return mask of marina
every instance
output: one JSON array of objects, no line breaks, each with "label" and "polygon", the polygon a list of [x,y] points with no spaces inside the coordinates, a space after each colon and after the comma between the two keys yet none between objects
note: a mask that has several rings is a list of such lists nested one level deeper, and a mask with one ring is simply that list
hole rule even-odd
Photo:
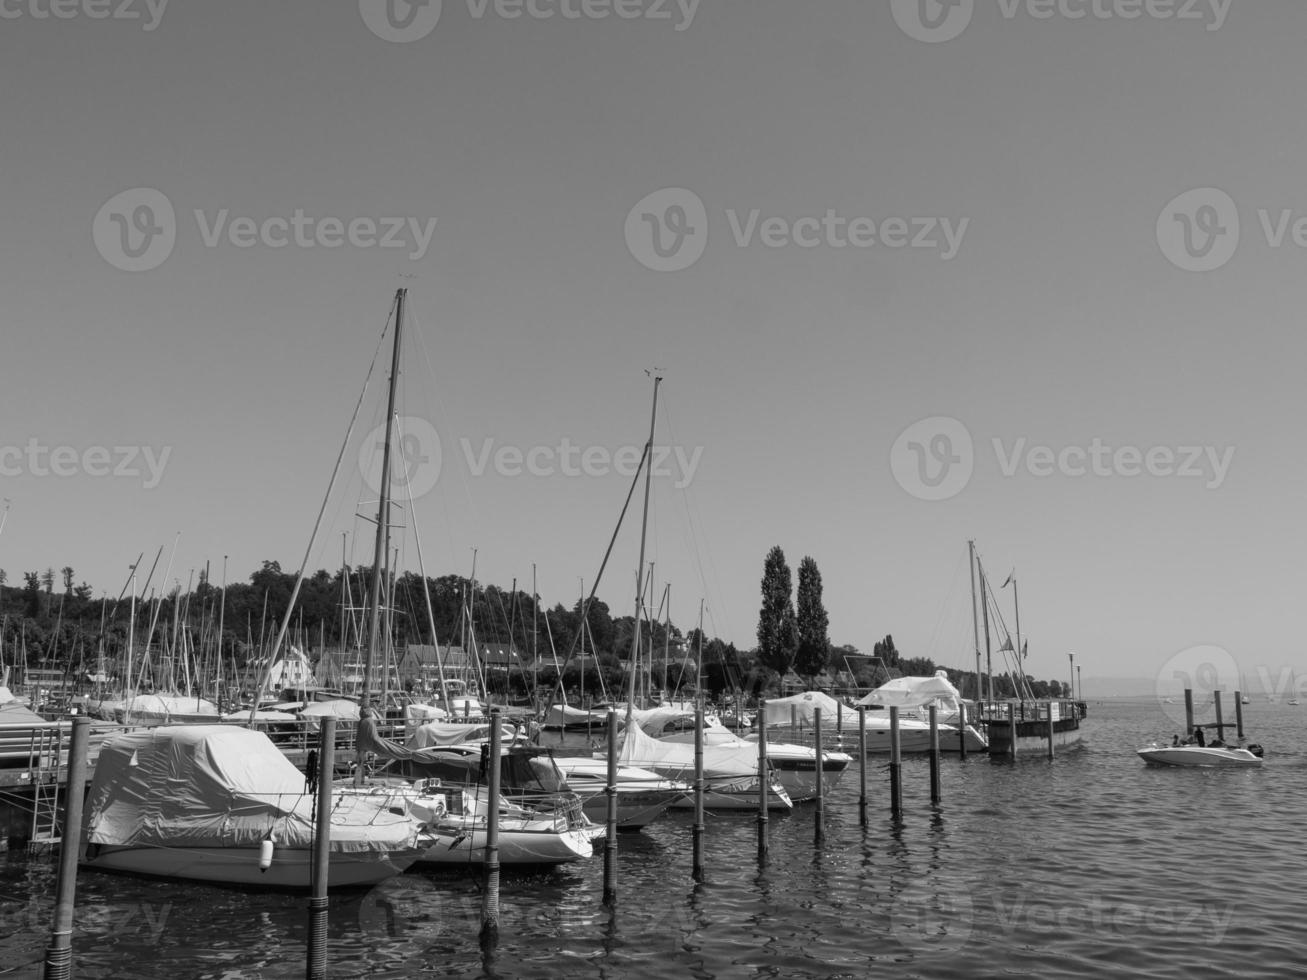
[{"label": "marina", "polygon": [[[1300,718],[1288,706],[1257,710],[1262,740],[1282,748],[1258,771],[1200,772],[1139,766],[1133,746],[1168,727],[1154,702],[1096,702],[1083,745],[1050,762],[1041,755],[956,758],[942,768],[943,802],[929,804],[927,759],[904,760],[904,811],[897,821],[888,814],[884,771],[872,783],[869,819],[859,819],[857,779],[846,780],[825,800],[825,837],[814,841],[811,806],[769,820],[766,860],[758,860],[754,819],[720,815],[704,828],[702,881],[691,869],[692,813],[675,813],[619,840],[616,901],[603,904],[603,867],[597,858],[543,872],[505,873],[501,881],[499,939],[491,950],[479,943],[482,875],[455,869],[407,873],[361,893],[332,894],[329,911],[329,976],[406,978],[426,970],[462,977],[740,976],[775,970],[804,979],[890,970],[960,980],[992,963],[1038,976],[1098,975],[1114,969],[1179,980],[1199,973],[1282,978],[1297,969],[1300,904],[1270,897],[1289,894],[1307,866],[1289,842],[1307,795],[1300,775],[1307,767]],[[117,978],[125,961],[144,980],[179,977],[236,980],[304,975],[305,906],[273,894],[83,874],[74,939],[78,977]],[[54,868],[49,860],[14,850],[3,861],[8,975],[31,976],[46,940]],[[1202,836],[1186,832],[1190,813],[1218,800],[1242,811],[1240,861],[1213,861]],[[1201,894],[1176,893],[1170,869],[1188,862],[1205,863],[1210,887]],[[1164,856],[1143,842],[1159,836],[1171,840]],[[1249,862],[1265,869],[1255,877],[1242,872]]]}]

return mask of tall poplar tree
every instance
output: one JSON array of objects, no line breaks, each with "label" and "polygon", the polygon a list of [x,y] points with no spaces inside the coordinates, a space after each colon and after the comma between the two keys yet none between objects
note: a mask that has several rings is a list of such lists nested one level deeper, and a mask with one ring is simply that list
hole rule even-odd
[{"label": "tall poplar tree", "polygon": [[798,636],[796,617],[792,599],[792,576],[780,546],[774,546],[767,555],[761,584],[762,602],[757,632],[759,644],[759,656],[763,664],[782,675],[793,665],[797,650]]},{"label": "tall poplar tree", "polygon": [[822,601],[822,582],[820,572],[813,558],[805,556],[799,566],[797,593],[797,627],[798,639],[795,666],[796,672],[809,679],[809,686],[815,676],[826,670],[830,662],[830,645],[828,635],[828,616]]}]

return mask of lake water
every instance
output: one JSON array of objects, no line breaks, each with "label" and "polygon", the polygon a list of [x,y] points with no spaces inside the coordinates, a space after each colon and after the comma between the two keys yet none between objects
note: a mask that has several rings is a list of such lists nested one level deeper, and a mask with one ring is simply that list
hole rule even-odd
[{"label": "lake water", "polygon": [[[1301,829],[1307,814],[1307,709],[1266,703],[1247,706],[1249,732],[1266,747],[1266,765],[1258,770],[1179,770],[1144,766],[1134,749],[1182,728],[1167,717],[1183,707],[1150,702],[1091,702],[1084,747],[1065,751],[1052,763],[1036,754],[1014,761],[945,758],[942,806],[931,810],[926,760],[904,763],[904,820],[890,820],[884,757],[868,758],[868,820],[859,824],[857,761],[826,801],[825,839],[817,843],[811,804],[770,820],[768,860],[760,866],[753,814],[708,816],[702,883],[691,878],[691,812],[677,811],[640,833],[620,835],[616,907],[602,907],[603,857],[547,873],[503,875],[500,942],[488,955],[479,946],[480,876],[472,872],[410,873],[363,894],[332,896],[328,961],[332,977],[672,978],[987,977],[1284,977],[1303,975],[1307,864]],[[84,874],[79,877],[73,976],[80,978],[247,980],[304,976],[307,912],[304,898]],[[48,933],[55,864],[18,853],[1,856],[0,976],[37,976]]]}]

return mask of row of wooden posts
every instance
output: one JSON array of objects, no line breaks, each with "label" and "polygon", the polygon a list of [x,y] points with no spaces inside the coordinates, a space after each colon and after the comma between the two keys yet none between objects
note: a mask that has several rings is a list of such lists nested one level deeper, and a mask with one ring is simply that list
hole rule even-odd
[{"label": "row of wooden posts", "polygon": [[[87,753],[90,719],[83,716],[73,720],[53,923],[43,969],[43,980],[68,980],[71,975],[72,950],[71,945],[84,796],[87,768]],[[327,974],[327,943],[331,797],[334,774],[336,718],[321,718],[316,787],[316,822],[308,913],[307,980],[323,980]],[[485,859],[480,940],[483,948],[493,947],[498,938],[500,866],[498,845],[501,741],[500,708],[491,708]],[[617,710],[609,708],[607,723],[606,831],[604,848],[603,903],[611,907],[617,903]],[[692,874],[697,881],[703,878],[704,794],[704,708],[701,701],[696,708],[693,791],[695,796],[693,827]],[[758,748],[759,780],[757,820],[759,860],[765,860],[768,852],[768,795],[770,786],[766,724],[759,724]],[[890,810],[896,820],[902,817],[902,772],[898,707],[890,707]],[[817,841],[824,839],[824,793],[821,710],[814,709],[813,730],[816,760],[815,825]],[[930,793],[932,805],[940,803],[940,747],[937,708],[930,706]],[[867,819],[867,754],[864,706],[859,708],[859,817],[864,825]],[[759,718],[765,718],[765,701],[760,705]]]}]

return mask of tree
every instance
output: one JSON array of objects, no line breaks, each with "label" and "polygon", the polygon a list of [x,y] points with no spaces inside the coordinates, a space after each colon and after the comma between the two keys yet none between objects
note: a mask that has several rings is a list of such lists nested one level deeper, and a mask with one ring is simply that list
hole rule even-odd
[{"label": "tree", "polygon": [[41,582],[47,595],[52,594],[55,577],[53,568],[47,568],[45,572],[41,574]]},{"label": "tree", "polygon": [[65,595],[71,596],[73,592],[74,570],[71,566],[64,566],[61,570],[63,581]]},{"label": "tree", "polygon": [[40,614],[40,581],[39,572],[24,572],[25,587],[24,585],[25,615],[30,618],[37,618]]},{"label": "tree", "polygon": [[888,669],[892,669],[898,666],[900,656],[894,645],[892,635],[887,634],[883,641],[877,641],[873,651],[875,656],[879,658],[884,666]]},{"label": "tree", "polygon": [[757,633],[759,644],[759,657],[764,665],[782,675],[792,667],[797,650],[798,635],[795,611],[791,597],[792,583],[791,573],[780,546],[774,546],[767,555],[761,584],[762,602]]},{"label": "tree", "polygon": [[815,676],[826,670],[830,662],[830,644],[828,634],[828,615],[822,602],[822,582],[820,573],[814,559],[805,555],[800,564],[797,591],[797,634],[798,638],[795,665],[796,672],[808,678],[811,687]]}]

